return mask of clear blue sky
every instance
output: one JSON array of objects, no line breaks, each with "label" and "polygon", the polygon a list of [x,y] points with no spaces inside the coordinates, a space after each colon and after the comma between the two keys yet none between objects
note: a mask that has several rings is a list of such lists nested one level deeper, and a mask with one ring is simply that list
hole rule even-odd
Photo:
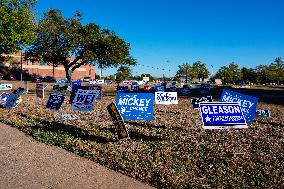
[{"label": "clear blue sky", "polygon": [[[133,68],[133,74],[149,73],[155,76],[162,76],[163,72],[166,76],[174,76],[179,65],[186,62],[192,63],[198,60],[204,62],[211,71],[213,67],[214,73],[222,66],[227,65],[234,60],[241,67],[254,67],[260,64],[270,64],[277,57],[284,57],[284,1],[280,0],[78,0],[38,0],[36,8],[37,17],[42,17],[43,13],[50,8],[61,9],[64,16],[71,17],[76,10],[80,11],[83,15],[83,24],[93,22],[99,24],[101,27],[113,30],[121,37],[131,44],[131,54],[141,65]],[[117,69],[107,69],[103,71],[103,75],[107,75],[115,73]]]}]

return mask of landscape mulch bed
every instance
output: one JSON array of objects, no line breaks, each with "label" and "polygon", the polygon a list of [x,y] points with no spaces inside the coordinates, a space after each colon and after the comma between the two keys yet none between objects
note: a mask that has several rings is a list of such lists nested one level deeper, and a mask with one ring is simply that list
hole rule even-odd
[{"label": "landscape mulch bed", "polygon": [[[271,113],[271,118],[258,118],[246,129],[222,130],[205,130],[201,128],[202,123],[199,111],[192,109],[189,97],[179,98],[179,104],[166,106],[160,105],[155,105],[154,121],[129,121],[125,123],[129,129],[130,141],[118,143],[116,137],[113,124],[106,108],[107,104],[116,96],[104,96],[102,100],[97,101],[95,110],[87,113],[72,111],[70,105],[65,103],[57,113],[45,108],[47,99],[37,99],[34,94],[27,94],[22,97],[23,101],[17,108],[9,110],[0,109],[0,121],[17,128],[30,135],[36,140],[52,145],[58,146],[99,163],[100,164],[149,184],[158,188],[278,188],[284,184],[284,106],[259,102],[258,109],[269,109]],[[56,119],[55,114],[78,114],[79,119],[65,121]]]}]

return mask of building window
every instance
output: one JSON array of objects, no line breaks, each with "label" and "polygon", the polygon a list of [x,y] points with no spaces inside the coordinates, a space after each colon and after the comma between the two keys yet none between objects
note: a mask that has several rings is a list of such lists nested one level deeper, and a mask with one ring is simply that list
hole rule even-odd
[{"label": "building window", "polygon": [[42,66],[46,65],[46,64],[42,59],[40,62],[41,67]]}]

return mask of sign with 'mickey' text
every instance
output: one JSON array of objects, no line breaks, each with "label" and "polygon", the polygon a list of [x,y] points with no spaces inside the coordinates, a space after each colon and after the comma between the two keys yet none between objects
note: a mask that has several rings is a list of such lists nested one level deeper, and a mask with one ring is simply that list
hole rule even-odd
[{"label": "sign with 'mickey' text", "polygon": [[204,129],[218,129],[237,128],[247,128],[247,126],[245,118],[241,110],[241,108],[237,102],[200,102],[199,107],[200,105],[200,110],[202,118],[203,126]]},{"label": "sign with 'mickey' text", "polygon": [[74,99],[72,103],[72,110],[87,111],[92,111],[94,108],[94,103],[96,99],[97,94],[95,90],[88,90],[78,89],[78,90]]},{"label": "sign with 'mickey' text", "polygon": [[199,107],[199,103],[202,102],[212,102],[212,96],[206,96],[208,97],[195,98],[191,100],[191,101],[193,108],[194,109],[198,109]]},{"label": "sign with 'mickey' text", "polygon": [[155,103],[158,104],[168,105],[173,104],[178,104],[177,96],[177,92],[155,92]]},{"label": "sign with 'mickey' text", "polygon": [[152,120],[153,118],[153,110],[154,98],[154,94],[150,93],[118,93],[116,99],[116,105],[120,113],[124,120]]},{"label": "sign with 'mickey' text", "polygon": [[128,132],[123,119],[120,114],[115,104],[113,102],[107,106],[107,109],[111,117],[114,124],[118,139],[118,140],[129,139],[129,137]]},{"label": "sign with 'mickey' text", "polygon": [[247,122],[253,122],[255,115],[256,110],[258,102],[258,99],[254,97],[247,95],[223,89],[220,100],[220,102],[238,102],[240,105],[241,109],[244,114],[245,118],[246,118]]}]

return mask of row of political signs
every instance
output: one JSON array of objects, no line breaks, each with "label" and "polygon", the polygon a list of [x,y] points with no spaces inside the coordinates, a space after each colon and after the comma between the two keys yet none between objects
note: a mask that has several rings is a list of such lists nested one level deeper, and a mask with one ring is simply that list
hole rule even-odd
[{"label": "row of political signs", "polygon": [[[227,90],[223,90],[220,98],[220,102],[213,102],[212,96],[208,96],[191,99],[193,109],[199,109],[202,118],[203,128],[207,129],[248,128],[247,124],[253,122],[255,116],[269,117],[271,113],[267,110],[256,110],[258,102],[258,98]],[[129,138],[128,131],[124,123],[124,120],[145,120],[149,121],[154,119],[154,104],[167,105],[174,104],[178,104],[177,92],[164,92],[163,88],[158,85],[155,94],[151,93],[135,93],[121,92],[121,88],[117,87],[116,103],[113,102],[106,107],[112,119],[115,126],[118,138],[120,140]],[[56,111],[60,109],[65,100],[65,95],[68,91],[71,93],[69,102],[72,110],[88,112],[94,110],[96,101],[102,99],[102,87],[99,85],[94,85],[82,86],[80,82],[76,81],[70,85],[60,86],[60,83],[53,86],[53,91],[49,96],[47,101],[46,108]],[[25,88],[19,88],[10,94],[3,92],[0,96],[0,106],[7,109],[14,108],[22,101],[21,95],[25,92]],[[40,98],[44,98],[44,90],[49,86],[42,84],[36,84],[36,95]],[[78,117],[71,114],[55,115],[59,119],[70,120],[78,118]],[[6,89],[10,91],[10,86],[6,84]]]}]

